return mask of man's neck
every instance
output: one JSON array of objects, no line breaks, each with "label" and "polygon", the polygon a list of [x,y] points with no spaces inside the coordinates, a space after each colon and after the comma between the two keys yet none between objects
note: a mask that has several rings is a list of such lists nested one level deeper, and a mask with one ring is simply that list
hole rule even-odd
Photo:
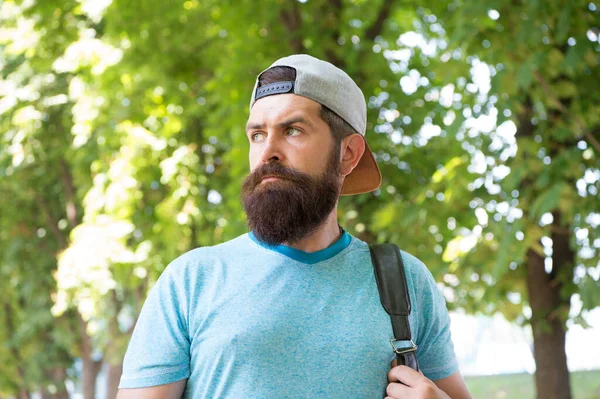
[{"label": "man's neck", "polygon": [[290,247],[309,253],[317,252],[330,246],[340,238],[341,232],[337,219],[337,205],[329,215],[326,220],[316,231],[297,242],[292,244],[285,244]]}]

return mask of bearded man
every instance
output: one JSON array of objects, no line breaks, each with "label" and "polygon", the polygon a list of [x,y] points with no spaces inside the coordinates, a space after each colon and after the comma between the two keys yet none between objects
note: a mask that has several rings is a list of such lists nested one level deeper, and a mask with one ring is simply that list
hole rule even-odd
[{"label": "bearded man", "polygon": [[368,244],[344,231],[336,221],[339,195],[354,195],[373,191],[381,185],[381,174],[366,141],[366,103],[359,86],[340,68],[307,55],[294,55],[278,60],[258,76],[250,104],[250,114],[246,129],[250,147],[249,158],[251,171],[241,190],[250,232],[225,243],[188,252],[169,265],[150,292],[138,320],[126,354],[118,398],[312,398],[471,398],[455,361],[445,302],[426,266],[412,256],[402,251],[412,309],[410,320],[420,372],[403,365],[390,367],[394,354],[389,345],[393,334],[389,316],[381,304]]}]

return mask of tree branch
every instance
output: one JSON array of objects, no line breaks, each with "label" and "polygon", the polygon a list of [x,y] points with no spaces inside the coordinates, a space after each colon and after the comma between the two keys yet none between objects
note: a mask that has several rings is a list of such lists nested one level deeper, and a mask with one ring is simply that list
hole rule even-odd
[{"label": "tree branch", "polygon": [[338,45],[338,41],[340,34],[339,28],[340,26],[340,18],[342,10],[342,0],[328,0],[329,9],[325,13],[325,22],[324,26],[330,33],[331,43],[325,49],[325,54],[328,61],[339,68],[344,70],[344,61],[340,58],[335,50]]},{"label": "tree branch", "polygon": [[592,133],[592,132],[587,131],[589,132],[585,132],[585,136],[589,141],[589,142],[596,150],[596,151],[600,152],[600,142],[596,139]]},{"label": "tree branch", "polygon": [[569,236],[573,233],[570,229],[560,226],[557,225],[553,223],[550,227],[551,232],[556,235],[565,235]]},{"label": "tree branch", "polygon": [[[392,0],[384,0],[376,18],[370,26],[366,30],[364,36],[365,41],[373,42],[382,32],[386,21],[390,17],[392,6]],[[355,78],[356,83],[361,86],[366,79],[362,69],[356,73]],[[363,46],[360,49],[359,59],[364,59],[368,56],[367,52],[371,51],[371,46]]]},{"label": "tree branch", "polygon": [[517,126],[516,138],[527,137],[532,137],[535,130],[534,126],[531,122],[531,118],[533,115],[533,104],[531,99],[528,95],[523,103],[523,112],[518,115]]},{"label": "tree branch", "polygon": [[392,0],[384,0],[381,9],[380,9],[377,17],[371,26],[366,30],[365,34],[365,38],[370,41],[374,41],[376,37],[380,35],[383,29],[384,24],[386,20],[389,16],[391,11],[392,4]]},{"label": "tree branch", "polygon": [[302,22],[301,15],[298,2],[293,0],[291,8],[287,9],[282,9],[279,16],[281,21],[287,32],[290,38],[290,44],[294,53],[304,53],[305,49],[300,35]]}]

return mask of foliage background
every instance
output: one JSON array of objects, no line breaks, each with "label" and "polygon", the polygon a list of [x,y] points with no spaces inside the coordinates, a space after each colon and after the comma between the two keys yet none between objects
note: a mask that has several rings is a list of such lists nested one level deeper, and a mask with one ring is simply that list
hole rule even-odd
[{"label": "foliage background", "polygon": [[[598,196],[600,177],[599,5],[588,1],[515,1],[445,2],[336,0],[282,1],[144,0],[0,1],[0,263],[0,338],[0,396],[41,392],[56,396],[65,390],[64,380],[74,379],[73,359],[83,359],[81,382],[87,398],[101,364],[110,365],[112,392],[129,335],[147,292],[168,263],[188,249],[223,242],[247,231],[239,199],[239,185],[248,172],[247,143],[243,130],[255,76],[278,57],[302,51],[338,64],[358,82],[369,103],[368,139],[384,175],[383,187],[372,194],[341,198],[339,217],[345,229],[367,241],[393,241],[423,260],[437,278],[451,308],[484,315],[498,312],[523,325],[542,320],[533,333],[567,322],[585,323],[585,313],[600,304],[600,211]],[[547,277],[552,298],[539,318],[534,317],[530,301],[533,264]]]}]

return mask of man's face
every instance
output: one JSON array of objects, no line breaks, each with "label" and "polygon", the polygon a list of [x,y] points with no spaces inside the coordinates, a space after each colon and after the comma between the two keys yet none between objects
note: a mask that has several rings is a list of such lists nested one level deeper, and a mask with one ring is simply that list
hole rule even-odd
[{"label": "man's face", "polygon": [[284,243],[292,244],[313,232],[321,225],[334,208],[340,193],[342,182],[340,171],[340,154],[334,148],[334,142],[328,126],[320,117],[321,105],[314,101],[294,94],[281,94],[266,97],[257,101],[252,108],[247,126],[247,135],[250,142],[250,173],[243,185],[242,199],[248,218],[249,226],[260,240],[272,245]]}]

